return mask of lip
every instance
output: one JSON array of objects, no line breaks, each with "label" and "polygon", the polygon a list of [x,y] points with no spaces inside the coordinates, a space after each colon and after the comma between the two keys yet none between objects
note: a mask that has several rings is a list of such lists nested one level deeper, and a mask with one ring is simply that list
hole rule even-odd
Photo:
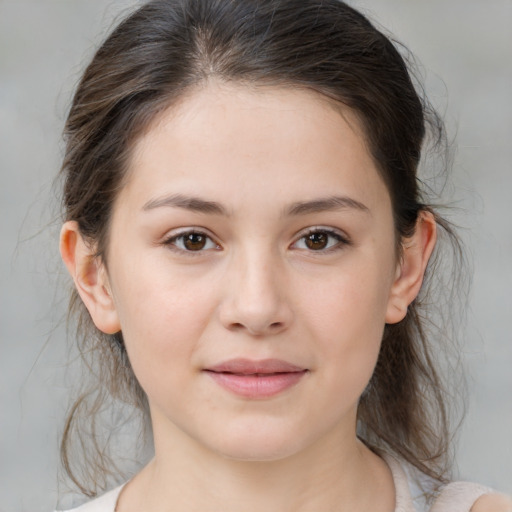
[{"label": "lip", "polygon": [[239,358],[226,361],[202,370],[221,387],[239,396],[252,399],[260,399],[273,397],[296,385],[306,374],[308,370],[285,361],[277,359],[253,360]]}]

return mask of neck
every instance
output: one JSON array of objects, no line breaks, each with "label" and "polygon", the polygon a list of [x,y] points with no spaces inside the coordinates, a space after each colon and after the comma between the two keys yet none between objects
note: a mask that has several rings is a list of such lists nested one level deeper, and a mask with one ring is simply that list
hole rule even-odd
[{"label": "neck", "polygon": [[388,512],[394,510],[394,488],[390,472],[385,463],[356,439],[355,427],[350,435],[342,435],[338,432],[291,456],[271,461],[244,461],[229,459],[209,450],[187,437],[178,435],[167,436],[155,430],[155,459],[123,490],[117,510],[123,512],[158,510],[164,512],[196,512],[207,510],[221,510],[225,512],[254,512],[263,510],[284,512],[327,511],[361,511]]}]

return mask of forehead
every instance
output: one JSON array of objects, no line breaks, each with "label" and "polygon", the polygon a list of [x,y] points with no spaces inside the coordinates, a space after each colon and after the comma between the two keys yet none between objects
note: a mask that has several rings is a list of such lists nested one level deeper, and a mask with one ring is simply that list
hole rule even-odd
[{"label": "forehead", "polygon": [[282,195],[299,195],[298,200],[308,199],[304,195],[331,195],[333,186],[344,188],[343,192],[375,200],[380,195],[387,193],[367,147],[361,124],[353,112],[310,90],[282,87],[251,87],[240,85],[210,83],[197,88],[159,115],[135,145],[130,164],[127,187],[146,195],[153,193],[157,189],[177,187],[188,193],[201,188],[206,194],[225,195],[228,200],[235,201],[234,192],[240,197],[252,196],[267,185],[265,197],[275,196],[278,190]]}]

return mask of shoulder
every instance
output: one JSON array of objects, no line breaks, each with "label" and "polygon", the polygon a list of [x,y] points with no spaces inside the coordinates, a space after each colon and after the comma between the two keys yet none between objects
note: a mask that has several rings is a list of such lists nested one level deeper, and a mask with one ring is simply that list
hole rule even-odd
[{"label": "shoulder", "polygon": [[467,482],[452,482],[442,488],[430,511],[433,512],[450,512],[454,511],[459,512],[512,512],[512,503],[509,498],[487,487],[478,484]]},{"label": "shoulder", "polygon": [[471,512],[512,512],[512,498],[503,494],[493,493],[482,495],[477,501],[476,501],[471,509]]},{"label": "shoulder", "polygon": [[[382,454],[392,473],[395,486],[397,504],[395,512],[477,512],[512,512],[512,498],[503,494],[500,494],[488,487],[474,483],[458,481],[443,485],[416,471],[406,463],[388,455]],[[428,500],[428,495],[436,497],[432,501]]]},{"label": "shoulder", "polygon": [[122,489],[123,489],[124,485],[122,485],[110,491],[109,491],[101,496],[78,507],[67,511],[61,511],[64,512],[115,512],[116,505],[120,494]]}]

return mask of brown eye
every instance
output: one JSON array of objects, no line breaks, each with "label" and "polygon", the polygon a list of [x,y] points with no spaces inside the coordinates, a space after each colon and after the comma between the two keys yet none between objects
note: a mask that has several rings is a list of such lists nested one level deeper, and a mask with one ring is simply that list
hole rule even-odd
[{"label": "brown eye", "polygon": [[164,242],[164,244],[179,251],[186,253],[207,251],[214,249],[220,249],[220,247],[207,235],[205,233],[193,231],[189,231],[170,238]]},{"label": "brown eye", "polygon": [[185,248],[190,251],[198,251],[204,249],[206,245],[207,241],[207,237],[199,233],[190,233],[183,236],[183,243]]},{"label": "brown eye", "polygon": [[338,232],[333,230],[320,228],[312,228],[309,232],[300,237],[292,246],[292,248],[297,249],[327,253],[341,249],[351,244],[349,239]]},{"label": "brown eye", "polygon": [[328,244],[329,240],[329,234],[322,232],[316,232],[310,234],[305,237],[305,244],[309,249],[314,250],[321,250],[326,248]]}]

